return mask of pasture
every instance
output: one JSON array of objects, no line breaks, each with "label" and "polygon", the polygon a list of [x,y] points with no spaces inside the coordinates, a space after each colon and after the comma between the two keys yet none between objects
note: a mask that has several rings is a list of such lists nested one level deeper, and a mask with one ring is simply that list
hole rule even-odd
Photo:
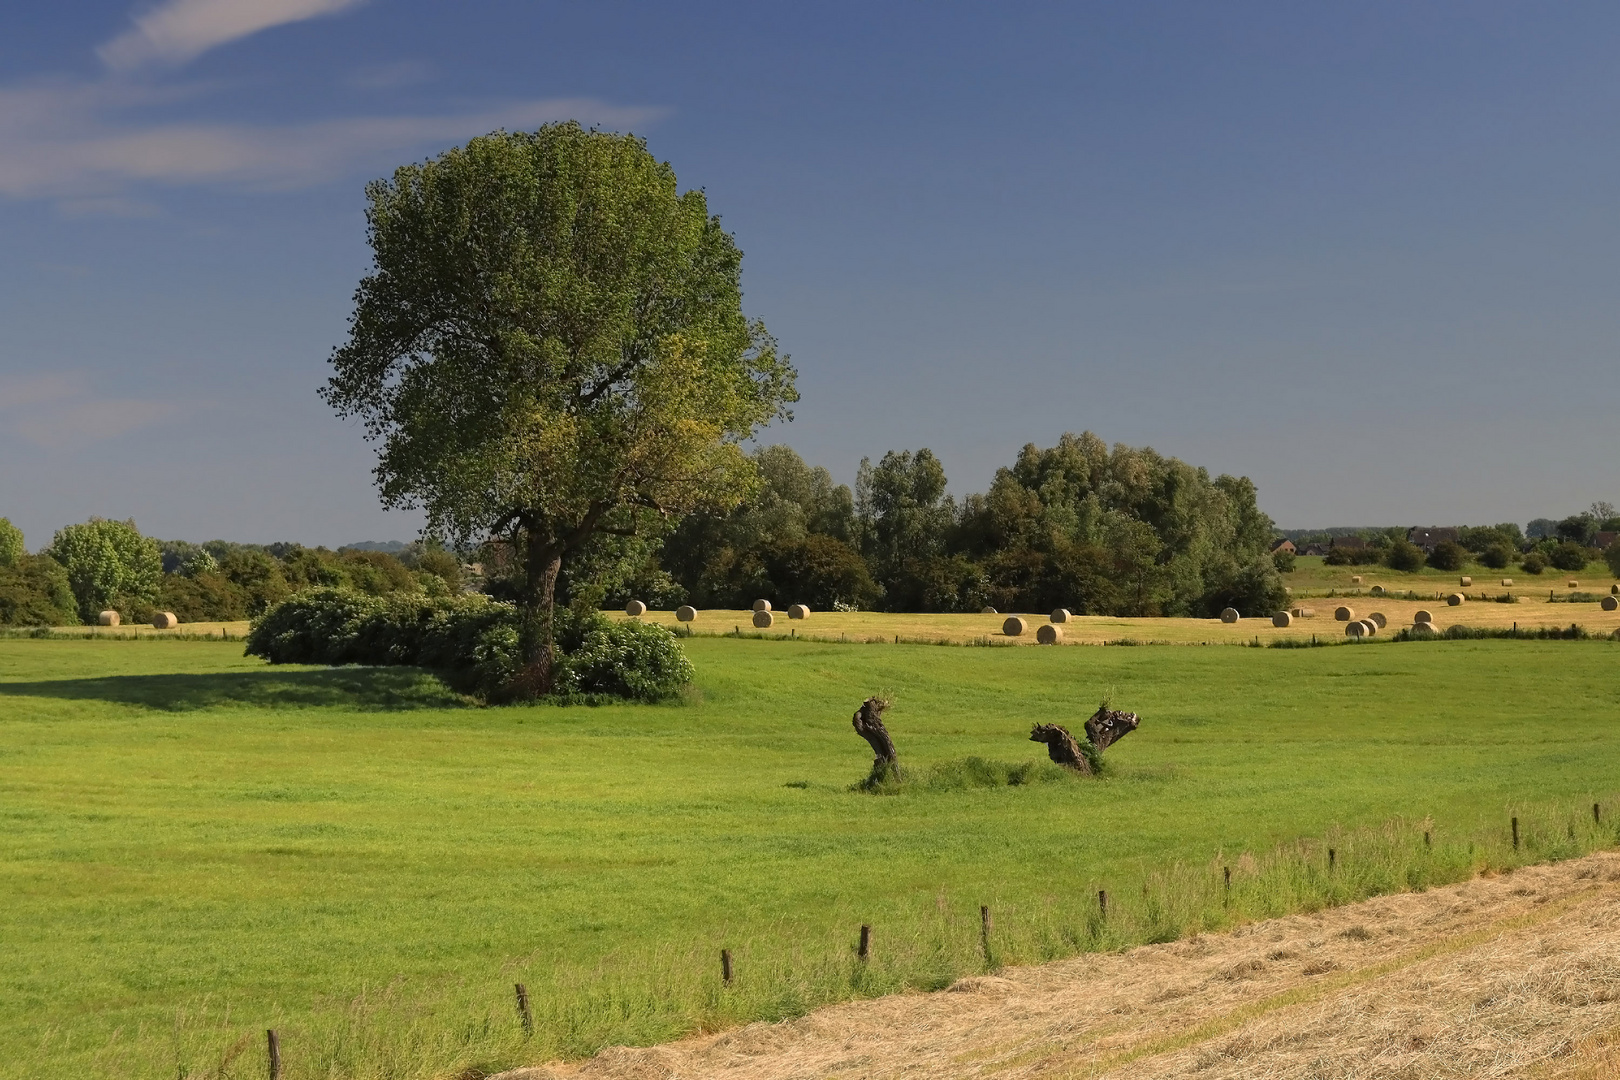
[{"label": "pasture", "polygon": [[[1304,650],[1213,648],[961,648],[695,637],[685,643],[699,676],[687,700],[663,706],[477,708],[415,670],[273,669],[241,656],[239,641],[0,639],[0,1035],[0,1077],[263,1077],[263,1029],[282,1032],[286,1077],[433,1077],[586,1053],[613,1042],[650,1042],[750,1019],[792,1016],[826,1000],[945,985],[962,974],[1175,935],[1613,844],[1620,751],[1620,643],[1444,640]],[[1107,691],[1144,724],[1107,753],[1107,778],[980,787],[968,758],[1027,763],[1044,755],[1026,736],[1034,721],[1079,725]],[[879,690],[895,698],[886,720],[916,785],[889,797],[852,792],[871,760],[848,720],[861,697]],[[528,985],[536,1031],[525,1040],[512,1007],[512,983]],[[859,924],[876,928],[871,962],[852,955]],[[733,986],[719,984],[720,948],[736,959]],[[1508,817],[1521,819],[1521,848],[1510,847]],[[980,904],[994,913],[989,941],[981,936]]]}]

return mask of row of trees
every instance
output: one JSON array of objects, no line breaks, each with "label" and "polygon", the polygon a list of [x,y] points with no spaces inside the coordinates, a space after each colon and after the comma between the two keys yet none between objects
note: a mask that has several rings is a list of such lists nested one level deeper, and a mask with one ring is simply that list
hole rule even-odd
[{"label": "row of trees", "polygon": [[[1603,550],[1596,545],[1602,534],[1620,532],[1620,518],[1611,504],[1598,502],[1588,510],[1561,520],[1535,519],[1523,533],[1516,523],[1460,527],[1457,541],[1443,540],[1427,553],[1408,541],[1404,529],[1360,530],[1353,534],[1366,541],[1365,548],[1338,546],[1330,550],[1324,561],[1338,565],[1383,565],[1399,571],[1413,571],[1425,566],[1453,572],[1472,562],[1491,569],[1518,567],[1531,574],[1540,574],[1550,567],[1574,573],[1601,559],[1620,576],[1620,543],[1611,540]],[[1295,543],[1309,542],[1309,537],[1295,536]]]},{"label": "row of trees", "polygon": [[130,619],[145,621],[158,611],[172,611],[183,621],[238,620],[256,616],[300,590],[316,586],[339,587],[374,596],[401,594],[450,596],[463,590],[462,561],[444,550],[414,544],[398,557],[383,552],[302,547],[296,544],[247,545],[215,540],[202,545],[181,541],[162,541],[142,535],[133,521],[95,519],[58,530],[49,546],[33,556],[27,552],[21,531],[0,518],[0,625],[46,625],[76,622],[94,623],[102,610],[113,609]]}]

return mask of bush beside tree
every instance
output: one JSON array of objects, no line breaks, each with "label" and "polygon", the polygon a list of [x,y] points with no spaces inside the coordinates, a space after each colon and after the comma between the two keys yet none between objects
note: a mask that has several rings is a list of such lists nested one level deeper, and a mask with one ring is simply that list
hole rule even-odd
[{"label": "bush beside tree", "polygon": [[0,566],[0,626],[58,626],[79,621],[79,610],[65,569],[53,559],[43,555],[33,556],[23,552],[6,564]]},{"label": "bush beside tree", "polygon": [[1428,556],[1427,563],[1431,568],[1447,571],[1455,571],[1463,568],[1468,552],[1457,542],[1446,540],[1436,544]]}]

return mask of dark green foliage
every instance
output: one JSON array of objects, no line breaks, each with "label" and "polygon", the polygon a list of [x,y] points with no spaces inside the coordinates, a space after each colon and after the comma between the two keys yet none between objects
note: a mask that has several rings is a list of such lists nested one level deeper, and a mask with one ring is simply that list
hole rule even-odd
[{"label": "dark green foliage", "polygon": [[1448,540],[1439,542],[1428,555],[1427,562],[1429,566],[1440,570],[1453,571],[1461,569],[1467,557],[1467,551],[1457,542]]},{"label": "dark green foliage", "polygon": [[1524,571],[1533,575],[1539,575],[1544,572],[1548,564],[1548,558],[1540,550],[1533,550],[1525,555],[1521,562],[1521,566]]},{"label": "dark green foliage", "polygon": [[[982,788],[1000,788],[1052,783],[1078,783],[1084,779],[1079,773],[1046,760],[1030,760],[1016,763],[970,756],[963,758],[939,762],[915,774],[897,772],[893,770],[875,771],[850,789],[876,794],[894,795],[910,791],[948,792]],[[1081,740],[1081,746],[1096,773],[1105,773],[1101,756],[1091,751],[1089,742]]]},{"label": "dark green foliage", "polygon": [[1503,546],[1516,551],[1524,542],[1524,536],[1517,523],[1503,523],[1491,526],[1466,526],[1459,529],[1459,541],[1468,551],[1478,554],[1498,546]]},{"label": "dark green foliage", "polygon": [[1291,573],[1295,570],[1297,556],[1295,552],[1284,549],[1280,549],[1272,553],[1273,562],[1279,573]]},{"label": "dark green foliage", "polygon": [[1287,607],[1288,595],[1274,564],[1267,558],[1259,557],[1235,573],[1228,582],[1212,591],[1207,602],[1206,615],[1217,616],[1222,609],[1231,606],[1247,617],[1265,616]]},{"label": "dark green foliage", "polygon": [[261,614],[290,595],[291,590],[282,573],[280,562],[263,551],[242,550],[227,555],[220,563],[220,574],[241,591],[249,615]]},{"label": "dark green foliage", "polygon": [[99,612],[106,609],[149,608],[156,597],[162,570],[162,559],[157,541],[142,536],[133,522],[92,518],[88,522],[67,526],[56,533],[48,554],[66,569],[81,620],[88,624],[96,622]]},{"label": "dark green foliage", "polygon": [[[477,595],[438,598],[400,593],[379,597],[348,590],[316,588],[293,595],[254,623],[245,651],[275,663],[338,665],[408,665],[432,668],[459,690],[497,699],[519,667],[518,617],[514,608]],[[593,612],[578,614],[559,609],[557,638],[562,657],[557,692],[560,697],[587,699],[598,695],[652,701],[671,697],[692,678],[692,669],[669,631],[649,624],[612,623]]]},{"label": "dark green foliage", "polygon": [[1485,567],[1498,570],[1506,568],[1511,565],[1515,550],[1505,544],[1498,543],[1484,549],[1479,555],[1479,562]]},{"label": "dark green foliage", "polygon": [[1392,542],[1385,553],[1385,564],[1396,571],[1413,572],[1419,570],[1424,565],[1425,557],[1421,548],[1404,539]]},{"label": "dark green foliage", "polygon": [[10,564],[0,565],[0,626],[57,626],[78,621],[78,610],[65,568],[47,556],[31,556],[21,552]]},{"label": "dark green foliage", "polygon": [[194,576],[179,574],[165,574],[160,585],[156,606],[160,610],[172,612],[183,623],[207,621],[236,621],[249,617],[249,598],[245,590],[220,573],[201,573]]},{"label": "dark green foliage", "polygon": [[1620,578],[1620,540],[1615,540],[1603,553],[1604,560],[1614,575]]},{"label": "dark green foliage", "polygon": [[840,606],[870,609],[883,594],[873,580],[865,562],[850,544],[831,535],[812,533],[795,540],[789,540],[763,554],[763,568],[769,580],[769,591],[760,594],[783,606],[793,603],[804,603],[817,610],[830,610]]},{"label": "dark green foliage", "polygon": [[1560,540],[1582,547],[1590,547],[1599,526],[1598,519],[1590,513],[1582,513],[1567,517],[1557,523],[1555,533]]},{"label": "dark green foliage", "polygon": [[1573,623],[1566,628],[1556,627],[1472,627],[1464,625],[1450,625],[1442,631],[1422,634],[1413,634],[1410,629],[1403,629],[1390,640],[1397,641],[1509,639],[1532,640],[1557,640],[1586,641],[1594,637],[1585,628]]},{"label": "dark green foliage", "polygon": [[1548,557],[1552,566],[1562,571],[1578,571],[1584,569],[1590,561],[1591,550],[1585,543],[1572,540],[1565,540],[1553,548]]},{"label": "dark green foliage", "polygon": [[463,575],[460,560],[453,554],[440,548],[432,548],[422,553],[415,561],[415,569],[435,576],[442,580],[450,592],[459,592],[463,584]]}]

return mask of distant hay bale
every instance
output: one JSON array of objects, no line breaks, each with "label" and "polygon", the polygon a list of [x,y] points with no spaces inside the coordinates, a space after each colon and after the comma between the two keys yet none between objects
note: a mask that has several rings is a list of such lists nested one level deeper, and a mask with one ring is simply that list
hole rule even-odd
[{"label": "distant hay bale", "polygon": [[1463,587],[1471,587],[1473,583],[1471,576],[1462,576],[1460,579],[1460,585]]},{"label": "distant hay bale", "polygon": [[1460,606],[1466,599],[1464,595],[1460,593],[1452,593],[1446,597],[1446,601],[1449,606]]},{"label": "distant hay bale", "polygon": [[1368,635],[1368,626],[1365,622],[1359,621],[1351,621],[1346,623],[1345,635],[1351,638],[1362,638]]},{"label": "distant hay bale", "polygon": [[691,622],[695,620],[697,612],[695,608],[688,605],[681,605],[676,612],[676,617],[679,622]]},{"label": "distant hay bale", "polygon": [[1005,637],[1021,637],[1027,630],[1027,623],[1023,618],[1016,616],[1010,616],[1004,621],[1002,630]]},{"label": "distant hay bale", "polygon": [[1298,606],[1291,609],[1291,613],[1294,618],[1310,618],[1315,617],[1315,612],[1313,608],[1302,606]]},{"label": "distant hay bale", "polygon": [[792,620],[802,620],[807,619],[810,613],[810,609],[805,604],[793,604],[788,610],[788,617]]},{"label": "distant hay bale", "polygon": [[765,599],[760,599],[755,601],[751,609],[756,612],[768,612],[772,610],[772,606],[770,601]]},{"label": "distant hay bale", "polygon": [[1036,639],[1039,644],[1046,645],[1054,645],[1060,643],[1063,637],[1063,631],[1061,627],[1051,623],[1040,626],[1037,631]]},{"label": "distant hay bale", "polygon": [[99,625],[117,627],[120,623],[120,615],[118,611],[114,610],[104,610],[99,613],[98,620]]},{"label": "distant hay bale", "polygon": [[1234,624],[1240,621],[1241,615],[1235,608],[1227,607],[1220,612],[1220,619],[1223,623],[1230,624]]},{"label": "distant hay bale", "polygon": [[1352,583],[1358,585],[1363,583],[1363,576],[1359,575],[1354,575],[1350,578]]},{"label": "distant hay bale", "polygon": [[1380,629],[1387,627],[1388,619],[1382,612],[1375,612],[1368,616],[1368,620],[1374,623]]},{"label": "distant hay bale", "polygon": [[1071,614],[1068,609],[1060,608],[1053,610],[1050,616],[1050,623],[1064,623],[1070,620]]},{"label": "distant hay bale", "polygon": [[1378,597],[1384,596],[1386,591],[1384,586],[1380,585],[1373,585],[1369,591],[1371,596]]},{"label": "distant hay bale", "polygon": [[991,606],[986,606],[981,610],[981,614],[986,615],[994,615],[998,614],[997,609]]},{"label": "distant hay bale", "polygon": [[1579,587],[1579,581],[1571,578],[1567,583],[1567,588],[1575,589]]},{"label": "distant hay bale", "polygon": [[152,624],[154,628],[162,630],[173,629],[179,625],[179,621],[173,612],[160,612],[153,619]]},{"label": "distant hay bale", "polygon": [[1432,622],[1425,620],[1421,621],[1415,621],[1411,629],[1411,633],[1415,636],[1425,636],[1438,633]]},{"label": "distant hay bale", "polygon": [[1414,615],[1414,621],[1419,622],[1432,623],[1433,616],[1431,612],[1424,609],[1419,609]]},{"label": "distant hay bale", "polygon": [[1501,578],[1501,585],[1504,587],[1511,587],[1514,583],[1512,578]]},{"label": "distant hay bale", "polygon": [[1354,621],[1354,613],[1353,609],[1347,606],[1341,606],[1335,609],[1334,617],[1337,621],[1346,622]]},{"label": "distant hay bale", "polygon": [[625,611],[628,617],[638,617],[645,614],[647,610],[646,604],[638,600],[632,600],[626,606]]},{"label": "distant hay bale", "polygon": [[1611,595],[1620,595],[1620,584],[1611,585]]},{"label": "distant hay bale", "polygon": [[1279,611],[1273,615],[1272,619],[1274,627],[1287,627],[1291,625],[1294,616],[1289,611]]},{"label": "distant hay bale", "polygon": [[1614,611],[1620,608],[1620,598],[1614,595],[1610,595],[1602,598],[1600,605],[1603,611]]},{"label": "distant hay bale", "polygon": [[769,609],[757,610],[753,613],[752,622],[754,627],[763,629],[772,627],[774,620],[774,615]]}]

